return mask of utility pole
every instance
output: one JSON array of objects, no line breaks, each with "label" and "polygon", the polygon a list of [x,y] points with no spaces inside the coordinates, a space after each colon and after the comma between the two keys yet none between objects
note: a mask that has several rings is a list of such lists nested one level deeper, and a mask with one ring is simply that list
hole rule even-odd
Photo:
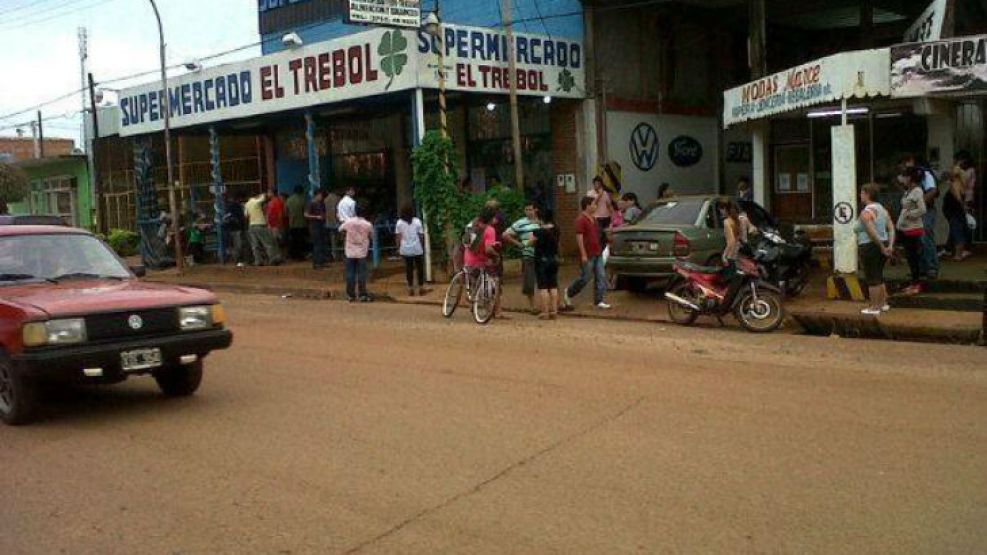
[{"label": "utility pole", "polygon": [[90,182],[92,185],[91,189],[96,228],[99,232],[104,234],[108,232],[104,224],[103,212],[102,207],[103,199],[100,190],[100,183],[98,177],[97,141],[100,135],[96,102],[95,87],[94,80],[92,74],[88,72],[87,76],[93,127],[92,148],[90,154]]},{"label": "utility pole", "polygon": [[516,45],[514,40],[511,4],[511,0],[501,0],[502,16],[505,23],[508,44],[509,68],[510,115],[511,119],[512,138],[514,158],[516,187],[520,192],[524,192],[524,179],[523,160],[521,147],[517,92]]},{"label": "utility pole", "polygon": [[40,143],[38,137],[38,121],[30,121],[31,132],[33,141],[33,156],[36,160],[41,157]]},{"label": "utility pole", "polygon": [[78,40],[80,64],[80,79],[81,87],[80,91],[82,122],[82,143],[81,147],[84,152],[89,153],[88,131],[85,116],[89,108],[86,97],[87,85],[88,34],[87,27],[78,27]]},{"label": "utility pole", "polygon": [[176,270],[179,275],[183,274],[184,266],[180,233],[181,228],[179,223],[173,169],[170,130],[170,97],[166,69],[166,48],[163,27],[159,11],[155,0],[149,0],[156,18],[159,34],[159,43],[161,86],[162,95],[166,99],[164,113],[164,136],[166,156],[169,204],[174,238]]},{"label": "utility pole", "polygon": [[39,158],[44,158],[45,154],[44,136],[43,127],[42,113],[39,109],[37,112],[37,126],[38,146],[38,150]]},{"label": "utility pole", "polygon": [[766,0],[749,0],[749,35],[748,52],[749,64],[752,80],[765,76],[767,72],[766,47]]}]

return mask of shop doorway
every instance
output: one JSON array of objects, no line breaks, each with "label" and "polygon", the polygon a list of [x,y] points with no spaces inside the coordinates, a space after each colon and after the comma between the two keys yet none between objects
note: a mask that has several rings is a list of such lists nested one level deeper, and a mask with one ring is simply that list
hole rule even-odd
[{"label": "shop doorway", "polygon": [[776,145],[773,152],[774,164],[773,189],[774,193],[773,212],[777,219],[790,222],[803,219],[812,212],[812,196],[810,176],[811,172],[810,157],[810,144]]}]

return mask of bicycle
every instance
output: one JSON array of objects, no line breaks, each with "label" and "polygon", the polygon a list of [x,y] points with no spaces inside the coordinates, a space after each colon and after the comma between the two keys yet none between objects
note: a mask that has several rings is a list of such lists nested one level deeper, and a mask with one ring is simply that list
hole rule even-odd
[{"label": "bicycle", "polygon": [[471,312],[476,323],[483,325],[489,323],[493,317],[499,286],[497,277],[483,268],[469,268],[465,267],[458,272],[451,279],[444,298],[442,309],[443,316],[449,318],[453,315],[460,302],[465,288],[467,301],[471,308]]}]

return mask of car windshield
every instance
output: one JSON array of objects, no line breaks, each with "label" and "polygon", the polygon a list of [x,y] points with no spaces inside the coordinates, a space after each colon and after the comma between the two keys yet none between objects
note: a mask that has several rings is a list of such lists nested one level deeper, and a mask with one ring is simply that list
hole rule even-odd
[{"label": "car windshield", "polygon": [[124,266],[111,250],[95,237],[81,234],[38,234],[0,237],[0,285],[33,280],[44,280],[55,281],[68,279],[91,278],[126,279],[131,277],[129,270]]},{"label": "car windshield", "polygon": [[701,211],[705,203],[705,199],[684,199],[663,201],[652,206],[634,223],[637,225],[694,225],[698,220]]}]

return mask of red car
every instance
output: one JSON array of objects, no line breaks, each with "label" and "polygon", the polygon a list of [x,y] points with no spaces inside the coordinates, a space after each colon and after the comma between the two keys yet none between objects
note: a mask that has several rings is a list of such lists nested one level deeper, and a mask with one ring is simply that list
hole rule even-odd
[{"label": "red car", "polygon": [[152,375],[166,396],[187,396],[195,392],[201,383],[204,357],[213,350],[229,348],[233,335],[226,328],[223,308],[213,293],[199,289],[142,282],[143,268],[128,268],[107,245],[86,231],[66,227],[29,226],[0,226],[0,419],[9,424],[29,423],[36,409],[35,390],[40,381],[68,381],[99,384],[118,383],[134,375]]}]

